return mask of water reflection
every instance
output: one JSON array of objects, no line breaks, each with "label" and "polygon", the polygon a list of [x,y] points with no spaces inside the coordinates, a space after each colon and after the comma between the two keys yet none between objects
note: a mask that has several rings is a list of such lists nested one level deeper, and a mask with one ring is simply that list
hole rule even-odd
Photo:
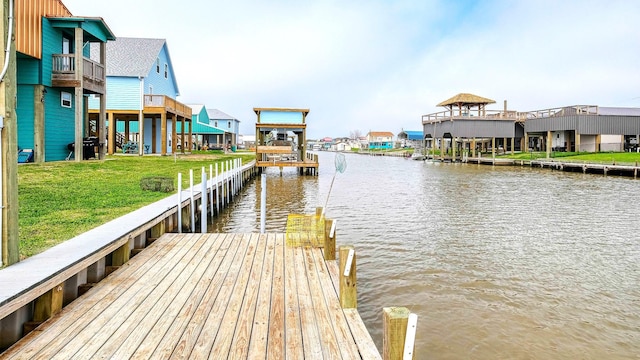
[{"label": "water reflection", "polygon": [[[466,358],[492,359],[499,358],[637,358],[640,348],[640,247],[638,240],[640,204],[636,199],[638,182],[632,179],[579,174],[527,168],[428,163],[396,158],[349,155],[347,172],[337,175],[327,206],[327,216],[338,220],[338,243],[355,245],[358,252],[359,311],[381,349],[381,308],[385,306],[406,306],[419,315],[417,351],[421,358],[453,359]],[[280,176],[278,171],[268,172],[267,231],[283,232],[287,213],[311,213],[326,202],[331,179],[334,175],[333,153],[321,153],[319,177],[298,176],[291,169]],[[256,181],[245,188],[238,201],[223,214],[211,230],[223,232],[259,232],[260,182]]]}]

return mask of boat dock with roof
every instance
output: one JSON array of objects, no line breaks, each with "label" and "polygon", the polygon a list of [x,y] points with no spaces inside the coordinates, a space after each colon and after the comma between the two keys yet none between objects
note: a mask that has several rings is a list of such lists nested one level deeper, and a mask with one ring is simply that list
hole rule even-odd
[{"label": "boat dock with roof", "polygon": [[306,118],[310,109],[278,108],[253,108],[257,116],[256,131],[256,166],[260,169],[271,167],[278,167],[281,172],[284,167],[298,167],[300,174],[316,174],[319,164],[317,154],[307,153],[306,142]]}]

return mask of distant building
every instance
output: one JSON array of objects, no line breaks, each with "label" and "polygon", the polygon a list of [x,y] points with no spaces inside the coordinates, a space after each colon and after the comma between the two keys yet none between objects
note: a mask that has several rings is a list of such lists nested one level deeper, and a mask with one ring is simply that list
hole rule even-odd
[{"label": "distant building", "polygon": [[237,146],[238,142],[239,133],[240,121],[234,117],[223,112],[217,109],[208,109],[208,112],[210,120],[210,125],[223,130],[224,134],[223,143],[229,145],[233,147]]},{"label": "distant building", "polygon": [[380,132],[370,131],[367,136],[368,149],[393,149],[394,145],[393,137],[394,139],[394,134],[390,132]]},{"label": "distant building", "polygon": [[408,147],[419,148],[423,147],[424,139],[423,135],[423,131],[416,131],[402,130],[397,136],[400,147]]}]

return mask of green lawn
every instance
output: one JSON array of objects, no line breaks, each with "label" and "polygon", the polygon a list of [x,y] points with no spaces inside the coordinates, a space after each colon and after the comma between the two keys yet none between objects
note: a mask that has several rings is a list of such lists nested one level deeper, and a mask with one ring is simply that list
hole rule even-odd
[{"label": "green lawn", "polygon": [[[551,152],[551,158],[553,159],[570,162],[609,164],[617,164],[636,165],[636,163],[640,163],[640,153],[618,152],[586,153],[564,152]],[[542,159],[546,158],[546,152],[533,152],[531,153],[515,153],[514,155],[508,154],[497,156],[497,157],[521,160],[538,159]]]},{"label": "green lawn", "polygon": [[208,173],[210,164],[220,163],[241,156],[244,164],[254,159],[255,155],[249,152],[226,155],[221,152],[210,151],[192,155],[172,156],[109,156],[105,161],[59,162],[19,165],[18,170],[19,226],[20,258],[28,257],[113,219],[168,196],[168,193],[143,191],[140,186],[140,180],[145,177],[154,176],[173,177],[176,190],[178,173],[183,173],[183,189],[189,186],[189,170],[194,169],[194,183],[200,183],[201,169],[203,165]]}]

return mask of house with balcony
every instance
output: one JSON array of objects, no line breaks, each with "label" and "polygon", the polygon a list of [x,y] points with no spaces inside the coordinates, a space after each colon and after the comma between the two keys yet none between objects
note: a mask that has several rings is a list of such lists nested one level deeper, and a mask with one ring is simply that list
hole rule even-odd
[{"label": "house with balcony", "polygon": [[[104,51],[106,43],[116,38],[102,18],[73,16],[60,0],[15,0],[15,44],[16,48],[18,145],[21,149],[31,149],[36,162],[62,160],[74,157],[77,161],[90,157],[100,157],[104,156],[105,131],[104,104],[106,92],[105,58],[100,55],[100,49]],[[99,99],[96,119],[91,125],[86,115],[87,103],[89,94]],[[96,55],[90,52],[96,48]],[[89,136],[94,138],[87,143]]]},{"label": "house with balcony", "polygon": [[[110,41],[106,47],[106,60],[109,65],[106,74],[106,113],[108,121],[107,150],[110,155],[121,151],[140,155],[149,154],[165,155],[191,148],[191,130],[192,109],[176,100],[179,91],[166,39],[138,38],[119,37],[116,41]],[[99,106],[97,97],[89,101],[89,118],[96,119],[99,115]]]},{"label": "house with balcony", "polygon": [[234,148],[237,146],[239,138],[240,133],[239,131],[240,121],[232,116],[225,113],[217,109],[208,109],[210,120],[210,125],[223,130],[225,133],[221,143],[230,146]]},{"label": "house with balcony", "polygon": [[388,132],[370,131],[367,135],[368,149],[373,150],[378,150],[382,149],[385,150],[389,149],[393,149],[394,145],[394,140],[393,142],[394,135],[392,132]]}]

